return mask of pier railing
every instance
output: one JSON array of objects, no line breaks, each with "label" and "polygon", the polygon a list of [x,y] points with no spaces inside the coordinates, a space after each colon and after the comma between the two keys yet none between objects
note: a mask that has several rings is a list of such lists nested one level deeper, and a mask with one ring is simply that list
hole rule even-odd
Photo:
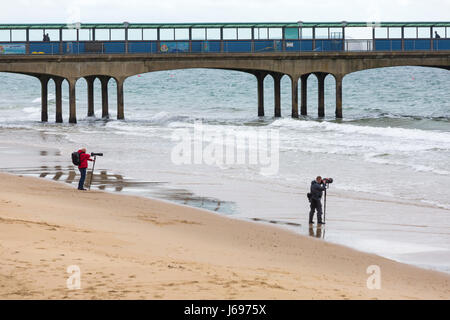
[{"label": "pier railing", "polygon": [[215,40],[167,41],[81,41],[41,42],[37,41],[29,42],[10,42],[0,43],[0,55],[44,55],[99,54],[169,54],[192,53],[249,53],[282,52],[349,52],[354,51],[365,52],[376,51],[380,52],[409,51],[439,51],[450,50],[450,38],[430,39],[377,39],[373,40],[361,39],[313,39],[291,40]]}]

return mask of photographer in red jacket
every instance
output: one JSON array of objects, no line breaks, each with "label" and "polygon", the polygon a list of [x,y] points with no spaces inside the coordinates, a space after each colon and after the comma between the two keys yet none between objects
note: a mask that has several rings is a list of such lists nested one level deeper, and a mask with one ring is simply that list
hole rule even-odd
[{"label": "photographer in red jacket", "polygon": [[84,148],[78,151],[80,160],[80,165],[78,166],[81,176],[78,187],[78,190],[87,191],[84,187],[85,180],[86,178],[86,174],[88,166],[88,161],[93,161],[90,157],[90,155],[86,153],[86,149]]}]

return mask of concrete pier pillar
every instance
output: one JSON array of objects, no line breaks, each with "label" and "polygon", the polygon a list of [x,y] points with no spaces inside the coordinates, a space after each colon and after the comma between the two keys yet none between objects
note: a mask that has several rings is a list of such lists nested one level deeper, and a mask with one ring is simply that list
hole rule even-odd
[{"label": "concrete pier pillar", "polygon": [[318,116],[321,117],[325,117],[325,95],[324,91],[325,87],[325,79],[327,75],[326,73],[316,73],[316,74],[318,81]]},{"label": "concrete pier pillar", "polygon": [[55,77],[53,79],[55,83],[55,92],[56,106],[56,110],[55,119],[56,123],[63,123],[62,110],[62,84],[65,78]]},{"label": "concrete pier pillar", "polygon": [[110,79],[111,78],[107,76],[106,76],[99,77],[99,78],[101,82],[102,94],[102,118],[107,119],[109,118],[109,113],[108,94],[108,84]]},{"label": "concrete pier pillar", "polygon": [[77,123],[76,110],[76,85],[77,79],[68,79],[69,85],[69,123],[73,124]]},{"label": "concrete pier pillar", "polygon": [[263,117],[265,116],[264,103],[264,80],[267,75],[267,73],[260,72],[256,73],[256,74],[258,85],[258,115],[259,117]]},{"label": "concrete pier pillar", "polygon": [[38,79],[40,79],[41,85],[41,121],[44,122],[48,122],[48,83],[50,78],[46,76],[42,76]]},{"label": "concrete pier pillar", "polygon": [[122,120],[125,119],[124,112],[124,80],[126,79],[119,78],[117,80],[116,78],[117,86],[117,118],[118,120]]},{"label": "concrete pier pillar", "polygon": [[299,77],[295,76],[291,76],[292,86],[292,118],[297,118],[299,117],[298,106],[298,81]]},{"label": "concrete pier pillar", "polygon": [[95,115],[94,106],[94,82],[96,78],[95,76],[88,76],[90,77],[85,77],[85,79],[87,83],[87,88],[88,98],[87,96],[88,102],[88,111],[87,115],[88,117],[92,117]]},{"label": "concrete pier pillar", "polygon": [[307,111],[307,81],[310,74],[306,74],[301,76],[301,115],[303,116],[307,116],[308,112]]},{"label": "concrete pier pillar", "polygon": [[277,117],[281,117],[281,78],[284,76],[281,74],[275,73],[277,74],[272,74],[272,76],[274,80],[274,116]]},{"label": "concrete pier pillar", "polygon": [[335,75],[336,83],[336,118],[341,119],[343,118],[342,103],[342,86],[343,76],[337,75],[336,77]]}]

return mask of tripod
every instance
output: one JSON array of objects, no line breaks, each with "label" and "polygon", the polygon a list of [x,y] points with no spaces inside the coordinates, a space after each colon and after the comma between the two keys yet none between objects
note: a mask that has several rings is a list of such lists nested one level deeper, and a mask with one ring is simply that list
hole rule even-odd
[{"label": "tripod", "polygon": [[331,186],[328,184],[326,184],[326,188],[324,192],[325,192],[324,197],[324,223],[326,223],[326,217],[327,201],[327,189]]},{"label": "tripod", "polygon": [[94,162],[91,174],[91,177],[89,187],[89,192],[91,189],[92,182],[93,180],[95,167],[96,161],[96,156],[94,156]]}]

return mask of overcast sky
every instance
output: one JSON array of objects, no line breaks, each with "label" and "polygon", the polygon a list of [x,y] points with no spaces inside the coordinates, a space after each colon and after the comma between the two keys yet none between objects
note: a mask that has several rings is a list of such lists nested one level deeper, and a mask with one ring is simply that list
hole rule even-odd
[{"label": "overcast sky", "polygon": [[191,0],[187,1],[177,0],[42,0],[1,0],[0,23],[36,23],[45,22],[49,23],[84,22],[240,22],[265,22],[308,21],[450,21],[450,0],[312,0]]}]

